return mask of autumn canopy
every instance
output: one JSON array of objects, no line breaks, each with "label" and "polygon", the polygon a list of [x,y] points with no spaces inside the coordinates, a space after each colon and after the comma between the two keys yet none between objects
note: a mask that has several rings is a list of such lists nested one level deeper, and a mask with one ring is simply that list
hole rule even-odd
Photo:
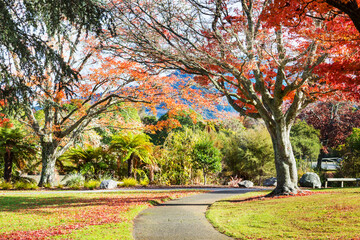
[{"label": "autumn canopy", "polygon": [[[136,107],[145,106],[154,111],[154,106],[162,104],[168,108],[180,109],[186,105],[214,107],[219,97],[226,100],[231,107],[241,115],[263,120],[270,135],[273,145],[278,184],[272,194],[293,194],[298,192],[296,163],[289,137],[291,128],[300,112],[310,104],[322,99],[345,100],[358,100],[360,96],[360,33],[360,18],[358,1],[306,0],[174,0],[112,0],[101,6],[91,5],[92,14],[100,21],[90,22],[88,28],[80,19],[88,19],[88,15],[73,16],[66,11],[59,19],[69,19],[69,27],[46,32],[47,20],[41,13],[37,19],[44,24],[46,40],[39,45],[43,50],[39,56],[32,51],[37,49],[31,44],[23,48],[33,49],[25,54],[33,63],[26,72],[22,54],[7,49],[12,60],[0,62],[5,65],[11,63],[2,73],[12,77],[8,82],[4,81],[0,97],[7,98],[10,89],[18,89],[17,95],[11,94],[22,104],[24,116],[23,122],[29,126],[40,139],[42,150],[42,176],[40,184],[52,183],[55,161],[99,115],[112,112],[126,103]],[[39,107],[44,112],[45,120],[39,123],[34,114]],[[186,80],[171,76],[174,72],[190,76]],[[24,4],[23,9],[28,9],[34,12],[33,6]],[[52,60],[41,58],[51,52]],[[80,26],[85,26],[86,32],[77,31]],[[60,68],[54,71],[51,61]]]}]

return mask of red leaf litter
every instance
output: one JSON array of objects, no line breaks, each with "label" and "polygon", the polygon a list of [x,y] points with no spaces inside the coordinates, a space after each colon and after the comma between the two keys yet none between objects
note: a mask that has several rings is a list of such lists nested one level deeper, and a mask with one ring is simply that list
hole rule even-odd
[{"label": "red leaf litter", "polygon": [[244,199],[236,200],[230,200],[230,202],[246,202],[262,200],[280,199],[283,198],[298,197],[307,196],[321,194],[327,194],[331,192],[317,192],[305,190],[303,190],[295,194],[284,195],[276,196],[272,196],[262,195]]},{"label": "red leaf litter", "polygon": [[191,194],[198,193],[195,191],[178,191],[171,193],[144,193],[139,196],[134,195],[130,196],[114,195],[114,196],[94,198],[83,198],[73,199],[66,203],[59,206],[41,206],[34,208],[18,210],[19,213],[37,213],[42,214],[45,212],[55,214],[58,218],[63,219],[69,223],[62,225],[55,226],[45,229],[22,231],[17,231],[7,232],[0,235],[1,240],[15,239],[28,240],[47,239],[52,236],[69,234],[73,231],[89,226],[123,222],[128,220],[128,219],[120,217],[118,213],[128,211],[130,207],[141,205],[147,205],[151,207],[150,201],[162,202],[163,199],[184,197]]}]

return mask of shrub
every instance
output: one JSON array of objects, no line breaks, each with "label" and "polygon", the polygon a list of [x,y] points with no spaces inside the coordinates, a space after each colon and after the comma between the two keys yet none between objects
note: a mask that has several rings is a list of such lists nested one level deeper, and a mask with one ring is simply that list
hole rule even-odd
[{"label": "shrub", "polygon": [[64,187],[64,185],[62,184],[60,184],[56,187],[59,189],[63,189]]},{"label": "shrub", "polygon": [[343,156],[343,160],[340,164],[340,169],[338,169],[337,175],[342,177],[346,177],[359,178],[360,176],[360,128],[354,128],[352,134],[346,139],[346,143],[337,148]]},{"label": "shrub", "polygon": [[251,180],[260,185],[264,179],[275,175],[274,160],[274,153],[270,136],[265,127],[260,126],[254,129],[249,129],[239,134],[231,135],[223,150],[224,154],[224,158],[226,165],[224,170],[234,176],[247,180]]},{"label": "shrub", "polygon": [[201,169],[203,172],[204,181],[204,185],[206,185],[206,177],[207,173],[219,171],[221,170],[221,153],[219,149],[215,147],[213,141],[212,141],[208,139],[202,139],[195,144],[193,152],[193,161],[195,169]]},{"label": "shrub", "polygon": [[53,186],[49,183],[46,183],[42,186],[45,188],[51,188]]},{"label": "shrub", "polygon": [[125,178],[122,180],[123,182],[122,186],[126,187],[135,186],[137,185],[137,180],[133,178]]},{"label": "shrub", "polygon": [[105,173],[100,175],[99,176],[100,183],[101,182],[105,180],[113,180],[114,179],[112,174],[108,173]]},{"label": "shrub", "polygon": [[100,185],[100,181],[94,180],[88,180],[90,181],[86,181],[84,184],[84,187],[91,190],[98,188]]},{"label": "shrub", "polygon": [[2,188],[4,190],[8,190],[13,188],[13,185],[11,183],[7,182],[3,182],[0,184],[0,188]]},{"label": "shrub", "polygon": [[149,184],[149,180],[150,179],[146,178],[140,181],[140,185],[145,186],[147,186]]},{"label": "shrub", "polygon": [[69,174],[64,177],[63,180],[68,180],[65,182],[65,186],[69,187],[73,189],[79,189],[83,186],[84,186],[85,179],[83,175],[80,173],[72,173],[74,174]]},{"label": "shrub", "polygon": [[14,184],[14,188],[20,190],[34,190],[38,188],[36,184],[36,183],[23,182],[19,181],[21,182],[17,182]]}]

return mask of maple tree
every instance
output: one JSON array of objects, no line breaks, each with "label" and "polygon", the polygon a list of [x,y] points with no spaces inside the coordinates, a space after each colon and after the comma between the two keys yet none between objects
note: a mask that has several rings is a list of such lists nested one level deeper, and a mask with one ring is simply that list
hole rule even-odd
[{"label": "maple tree", "polygon": [[[235,1],[219,0],[204,1],[190,0],[183,0],[179,2],[159,1],[112,1],[113,13],[117,18],[120,35],[115,38],[108,39],[108,45],[115,43],[123,48],[123,52],[118,54],[123,57],[152,66],[157,66],[166,69],[178,69],[195,76],[194,80],[201,85],[215,87],[240,114],[263,119],[270,134],[275,152],[275,164],[277,172],[278,184],[272,194],[290,194],[298,192],[296,164],[289,138],[290,130],[297,114],[315,99],[333,91],[333,85],[327,84],[315,70],[327,57],[332,45],[316,40],[315,35],[322,30],[322,22],[311,19],[304,21],[296,28],[287,28],[279,24],[275,26],[266,21],[270,1],[250,0]],[[328,30],[325,34],[330,34],[332,30]]]},{"label": "maple tree", "polygon": [[[329,43],[332,47],[329,56],[329,60],[325,63],[320,65],[317,71],[322,75],[328,79],[331,84],[341,87],[347,92],[347,98],[360,99],[360,67],[359,63],[360,55],[360,9],[358,0],[302,0],[298,1],[286,0],[275,0],[269,6],[265,17],[267,22],[271,25],[281,24],[292,28],[303,24],[307,21],[312,20],[320,21],[323,25],[323,29],[314,35],[318,41]],[[343,96],[342,100],[346,99]]]},{"label": "maple tree", "polygon": [[272,8],[278,13],[282,15],[278,20],[286,23],[297,24],[303,19],[307,17],[314,17],[313,13],[314,11],[319,14],[318,18],[331,20],[335,17],[341,15],[346,15],[352,22],[356,28],[359,33],[360,31],[360,15],[359,0],[302,0],[298,1],[286,0],[275,0],[272,4]]},{"label": "maple tree", "polygon": [[[42,162],[42,168],[39,186],[46,184],[53,184],[56,159],[62,155],[76,140],[82,132],[96,120],[98,125],[105,124],[98,119],[100,114],[110,114],[126,104],[144,104],[151,107],[150,103],[158,104],[168,90],[174,92],[169,85],[156,83],[154,77],[146,73],[139,64],[132,62],[119,60],[114,57],[105,56],[97,46],[98,42],[94,38],[80,43],[78,38],[72,42],[60,37],[52,41],[53,47],[63,54],[69,65],[78,72],[82,73],[82,77],[76,85],[72,85],[72,94],[66,94],[66,85],[59,88],[56,82],[60,77],[64,82],[73,81],[66,76],[46,68],[47,73],[44,78],[32,78],[27,84],[36,94],[24,99],[24,123],[28,125],[40,139]],[[172,77],[156,77],[156,81],[160,79],[165,83],[172,83]],[[77,51],[68,45],[79,42]],[[176,101],[167,97],[166,102],[167,106]],[[95,58],[96,67],[91,68],[91,64]],[[123,122],[119,118],[116,123],[121,126]]]}]

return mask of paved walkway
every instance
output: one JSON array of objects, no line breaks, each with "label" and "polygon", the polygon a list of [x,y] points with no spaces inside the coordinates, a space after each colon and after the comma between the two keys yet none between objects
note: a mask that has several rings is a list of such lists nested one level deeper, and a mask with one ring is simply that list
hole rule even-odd
[{"label": "paved walkway", "polygon": [[133,235],[136,240],[218,240],[232,239],[215,230],[211,224],[207,220],[205,216],[205,212],[210,205],[216,201],[235,195],[242,194],[251,191],[258,190],[256,189],[218,189],[212,192],[201,194],[170,201],[155,207],[144,210],[135,220]]}]

